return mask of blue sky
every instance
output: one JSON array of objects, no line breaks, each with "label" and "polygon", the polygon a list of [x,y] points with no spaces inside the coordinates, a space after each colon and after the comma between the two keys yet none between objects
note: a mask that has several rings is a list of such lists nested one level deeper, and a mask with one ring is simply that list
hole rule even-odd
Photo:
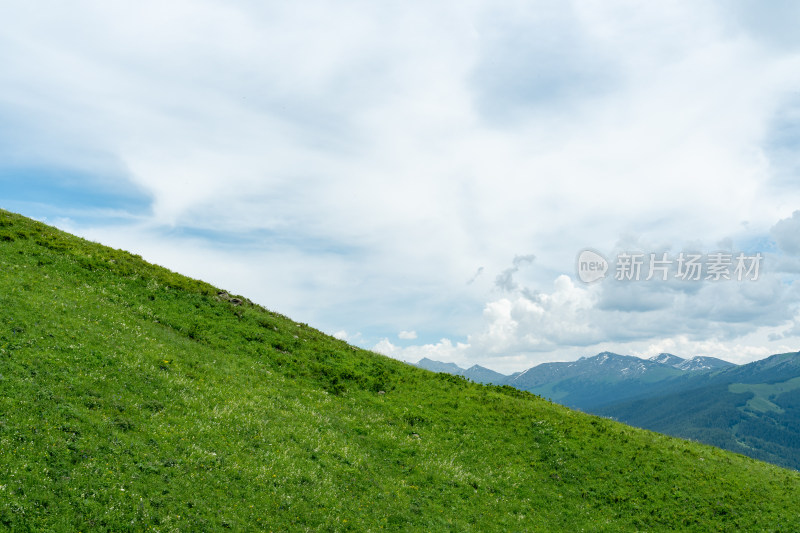
[{"label": "blue sky", "polygon": [[[511,372],[545,361],[569,360],[607,350],[647,357],[666,350],[681,356],[710,355],[741,363],[798,347],[800,339],[800,81],[800,10],[795,2],[683,1],[661,3],[537,1],[345,2],[152,1],[131,4],[100,1],[4,3],[0,14],[0,205],[215,284],[359,345],[411,362],[425,357]],[[579,282],[575,257],[586,247],[612,258],[620,251],[678,254],[681,250],[763,253],[761,278],[748,282]]]}]

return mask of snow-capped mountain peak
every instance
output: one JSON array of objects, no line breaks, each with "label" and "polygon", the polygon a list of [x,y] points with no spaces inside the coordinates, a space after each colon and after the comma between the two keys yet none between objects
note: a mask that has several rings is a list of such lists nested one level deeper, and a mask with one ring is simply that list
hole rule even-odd
[{"label": "snow-capped mountain peak", "polygon": [[682,370],[692,372],[696,371],[713,370],[719,369],[731,366],[733,366],[733,364],[723,360],[712,357],[697,356],[673,366]]},{"label": "snow-capped mountain peak", "polygon": [[668,353],[661,353],[648,359],[651,361],[676,367],[681,364],[686,360],[682,358]]}]

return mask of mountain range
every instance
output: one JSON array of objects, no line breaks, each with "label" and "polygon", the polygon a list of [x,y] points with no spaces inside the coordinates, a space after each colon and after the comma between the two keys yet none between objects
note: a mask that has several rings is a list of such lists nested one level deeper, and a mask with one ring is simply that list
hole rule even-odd
[{"label": "mountain range", "polygon": [[[786,467],[800,469],[800,353],[777,354],[748,364],[738,365],[712,357],[695,357],[686,359],[664,352],[648,359],[603,352],[571,362],[544,363],[511,375],[491,375],[491,382],[535,393],[567,406],[619,420],[639,427],[707,443]],[[417,366],[440,369],[478,381],[488,374],[474,371],[469,373],[455,365],[423,360]]]},{"label": "mountain range", "polygon": [[474,365],[466,369],[464,369],[453,363],[443,363],[426,358],[422,358],[415,366],[436,372],[441,372],[461,376],[477,383],[502,385],[507,381],[508,376],[502,374],[478,365]]},{"label": "mountain range", "polygon": [[505,375],[477,365],[464,369],[453,363],[444,363],[426,358],[422,359],[415,365],[428,370],[462,376],[476,382],[511,386],[549,398],[567,406],[584,410],[589,410],[644,394],[649,394],[664,387],[668,389],[676,378],[737,366],[732,363],[712,357],[695,357],[685,359],[672,354],[662,353],[649,359],[603,352],[591,357],[582,357],[576,361],[544,363],[510,375]]},{"label": "mountain range", "polygon": [[667,381],[648,393],[629,399],[592,408],[587,411],[616,419],[643,428],[703,442],[783,466],[800,470],[800,352],[776,355],[744,365],[694,373],[677,380]]}]

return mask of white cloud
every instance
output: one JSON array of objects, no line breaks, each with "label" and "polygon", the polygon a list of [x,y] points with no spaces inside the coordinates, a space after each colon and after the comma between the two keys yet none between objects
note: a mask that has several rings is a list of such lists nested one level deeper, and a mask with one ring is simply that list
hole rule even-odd
[{"label": "white cloud", "polygon": [[374,351],[409,362],[415,363],[421,359],[426,357],[436,360],[452,362],[459,364],[464,364],[467,360],[463,355],[464,350],[467,346],[462,343],[453,343],[447,339],[442,339],[439,343],[419,346],[414,346],[406,348],[401,348],[391,343],[388,339],[384,338],[372,347]]},{"label": "white cloud", "polygon": [[[517,285],[510,274],[502,287],[513,286],[506,294],[485,304],[483,315],[483,324],[478,332],[467,336],[467,342],[457,344],[449,339],[423,346],[401,347],[382,345],[376,348],[390,355],[407,360],[424,357],[445,356],[449,362],[480,363],[494,368],[514,371],[539,363],[595,353],[605,350],[648,356],[667,351],[688,357],[699,355],[720,357],[737,362],[745,362],[791,348],[785,341],[797,337],[798,286],[785,283],[773,272],[761,273],[757,280],[683,281],[674,279],[674,272],[670,272],[670,281],[652,280],[617,281],[612,278],[592,285],[582,284],[565,275],[558,275],[548,292]],[[770,253],[765,261],[775,259]]]},{"label": "white cloud", "polygon": [[406,340],[412,340],[417,338],[417,333],[414,331],[405,331],[405,330],[398,333],[398,338]]},{"label": "white cloud", "polygon": [[112,227],[51,205],[51,217],[70,216],[76,231],[248,295],[263,304],[328,331],[363,331],[349,340],[370,346],[405,329],[452,340],[401,349],[384,340],[380,348],[395,353],[524,366],[610,343],[645,350],[671,340],[688,349],[703,338],[754,355],[736,343],[745,338],[774,347],[753,329],[784,327],[799,297],[784,275],[800,272],[794,258],[774,257],[773,276],[748,288],[605,285],[586,288],[563,275],[572,275],[575,254],[586,246],[611,251],[621,244],[734,241],[769,246],[769,230],[786,254],[794,253],[790,219],[800,204],[800,188],[794,179],[800,123],[795,100],[800,78],[800,49],[781,7],[711,2],[314,2],[307,4],[203,1],[139,2],[135,7],[99,1],[6,6],[0,23],[0,155],[7,166],[70,168],[106,180],[125,180],[152,199],[152,210]]},{"label": "white cloud", "polygon": [[800,255],[800,210],[793,212],[791,217],[779,221],[773,227],[771,231],[780,249],[791,255]]}]

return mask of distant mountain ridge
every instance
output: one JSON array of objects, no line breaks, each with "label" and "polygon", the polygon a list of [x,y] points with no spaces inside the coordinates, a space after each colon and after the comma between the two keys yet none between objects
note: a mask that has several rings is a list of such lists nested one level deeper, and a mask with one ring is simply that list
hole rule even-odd
[{"label": "distant mountain ridge", "polygon": [[774,355],[745,365],[728,367],[718,370],[696,372],[685,379],[673,383],[671,388],[659,388],[644,396],[598,407],[589,412],[611,417],[636,426],[676,436],[696,440],[790,468],[800,469],[800,352]]},{"label": "distant mountain ridge", "polygon": [[457,375],[462,375],[464,370],[454,363],[446,363],[425,358],[422,358],[415,366],[436,372],[442,372]]},{"label": "distant mountain ridge", "polygon": [[510,386],[546,397],[564,405],[670,435],[696,440],[790,468],[800,469],[800,352],[774,355],[748,364],[738,365],[713,357],[693,357],[685,359],[669,353],[662,353],[648,359],[602,351],[593,357],[582,357],[576,361],[544,363],[511,375],[503,375],[476,365],[468,371],[450,363],[422,360],[418,365],[435,371],[447,371],[479,382]]},{"label": "distant mountain ridge", "polygon": [[657,362],[662,364],[666,364],[670,366],[676,366],[685,361],[686,360],[682,358],[668,353],[661,353],[648,359],[651,361]]},{"label": "distant mountain ridge", "polygon": [[511,386],[541,395],[568,406],[585,410],[637,397],[675,379],[699,372],[707,372],[737,365],[714,357],[696,357],[685,359],[672,354],[662,353],[649,359],[609,352],[602,352],[592,357],[582,357],[576,361],[543,363],[517,373],[505,375],[478,365],[465,369],[453,363],[445,363],[424,358],[415,365],[429,370],[463,376],[477,382]]},{"label": "distant mountain ridge", "polygon": [[474,365],[466,370],[453,363],[444,363],[426,358],[424,358],[417,362],[415,366],[436,372],[442,372],[467,378],[477,383],[490,384],[503,384],[508,378],[508,376],[478,365]]},{"label": "distant mountain ridge", "polygon": [[689,371],[714,370],[736,365],[724,360],[712,357],[697,356],[689,359],[685,359],[668,353],[662,353],[650,358],[649,360],[674,367],[679,369]]},{"label": "distant mountain ridge", "polygon": [[685,361],[677,365],[676,368],[689,371],[716,370],[733,366],[737,366],[732,363],[713,357],[706,357],[698,356]]}]

